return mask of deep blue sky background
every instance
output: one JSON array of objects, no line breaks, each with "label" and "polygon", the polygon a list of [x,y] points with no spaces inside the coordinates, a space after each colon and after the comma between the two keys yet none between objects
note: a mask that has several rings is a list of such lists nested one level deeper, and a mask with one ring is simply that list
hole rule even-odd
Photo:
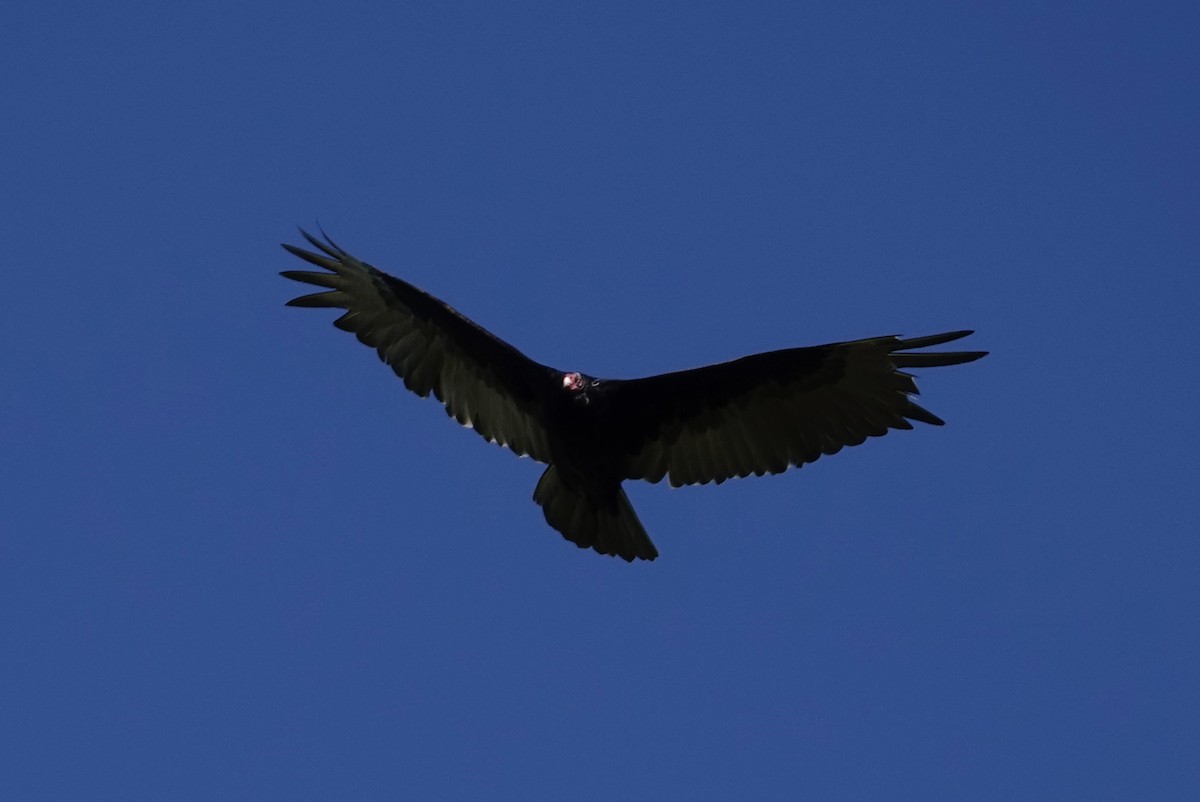
[{"label": "deep blue sky background", "polygon": [[[1195,3],[832,3],[101,4],[8,2],[0,10],[0,224],[7,303],[0,319],[0,796],[6,799],[772,799],[1200,799],[1200,516],[1197,512],[1196,308],[1200,295],[1200,64]],[[282,307],[297,290],[276,273],[298,265],[277,246],[317,220],[350,251],[435,293],[542,362],[608,376],[646,375],[793,345],[971,327],[988,360],[922,374],[923,402],[949,424],[890,436],[784,476],[680,490],[633,484],[628,491],[663,557],[636,566],[577,550],[548,528],[530,497],[540,469],[454,426],[434,403],[413,398],[372,353],[329,325],[334,315]]]}]

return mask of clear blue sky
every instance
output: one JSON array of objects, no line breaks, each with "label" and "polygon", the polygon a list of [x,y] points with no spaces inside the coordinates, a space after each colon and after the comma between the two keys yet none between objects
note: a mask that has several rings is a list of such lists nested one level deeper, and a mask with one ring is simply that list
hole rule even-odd
[{"label": "clear blue sky", "polygon": [[[6,294],[0,418],[0,795],[5,799],[1200,799],[1200,515],[1197,511],[1196,309],[1200,294],[1200,64],[1195,3],[828,3],[100,4],[7,2],[0,11],[0,221]],[[985,361],[922,374],[923,402],[949,425],[893,434],[787,475],[679,490],[639,483],[627,489],[663,557],[633,566],[576,549],[547,527],[530,497],[540,469],[455,426],[434,403],[417,399],[326,313],[283,308],[298,289],[276,273],[299,265],[277,246],[317,220],[350,251],[433,292],[540,361],[603,376],[632,376],[697,366],[758,351],[877,335],[975,328]]]}]

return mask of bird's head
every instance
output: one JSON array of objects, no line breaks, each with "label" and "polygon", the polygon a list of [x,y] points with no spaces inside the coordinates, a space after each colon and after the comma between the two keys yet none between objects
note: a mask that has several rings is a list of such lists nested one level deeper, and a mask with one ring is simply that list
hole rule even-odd
[{"label": "bird's head", "polygon": [[583,374],[576,372],[569,372],[562,375],[562,386],[564,390],[575,393],[583,391],[588,386],[588,380]]}]

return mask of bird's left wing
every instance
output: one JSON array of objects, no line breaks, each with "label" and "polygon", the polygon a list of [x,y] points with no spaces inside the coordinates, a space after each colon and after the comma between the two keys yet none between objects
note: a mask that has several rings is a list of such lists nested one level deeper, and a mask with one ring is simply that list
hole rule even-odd
[{"label": "bird's left wing", "polygon": [[621,439],[624,478],[658,481],[668,475],[672,486],[722,481],[732,477],[782,472],[895,429],[912,429],[911,420],[940,426],[943,421],[911,400],[918,391],[912,376],[902,369],[954,365],[981,358],[986,352],[919,352],[923,348],[956,340],[972,332],[961,331],[909,339],[890,336],[758,354],[729,362],[635,380],[605,382],[615,436]]},{"label": "bird's left wing", "polygon": [[545,463],[551,459],[548,435],[541,419],[540,399],[553,370],[534,361],[434,297],[353,257],[326,237],[322,241],[301,230],[304,237],[319,253],[284,244],[286,251],[329,272],[283,271],[282,276],[328,290],[289,300],[289,306],[341,308],[347,310],[333,325],[355,334],[360,341],[372,347],[412,391],[425,398],[432,392],[445,406],[447,413],[485,438]]}]

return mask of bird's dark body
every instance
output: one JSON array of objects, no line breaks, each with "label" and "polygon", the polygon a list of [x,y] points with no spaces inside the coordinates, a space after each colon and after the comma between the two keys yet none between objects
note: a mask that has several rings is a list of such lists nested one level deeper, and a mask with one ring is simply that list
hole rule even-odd
[{"label": "bird's dark body", "polygon": [[578,391],[564,389],[561,382],[550,390],[546,420],[547,427],[553,434],[551,447],[552,464],[557,465],[566,482],[582,489],[598,491],[616,489],[622,480],[619,453],[608,447],[613,441],[614,435],[608,400],[603,387],[588,377],[583,377],[589,383]]},{"label": "bird's dark body", "polygon": [[959,331],[906,340],[891,336],[757,354],[706,367],[631,380],[603,379],[559,371],[536,362],[432,296],[351,256],[332,242],[303,234],[319,254],[284,244],[285,250],[330,272],[284,271],[283,276],[328,290],[292,300],[288,305],[345,309],[335,324],[375,349],[415,394],[437,396],[451,416],[491,440],[548,465],[533,494],[549,523],[575,544],[628,559],[654,559],[658,554],[620,487],[626,479],[670,480],[673,485],[720,482],[735,476],[781,472],[894,429],[912,429],[911,420],[941,426],[941,419],[911,401],[918,388],[904,368],[936,367],[974,361],[986,352],[934,352],[918,350],[962,338],[971,332]]}]

